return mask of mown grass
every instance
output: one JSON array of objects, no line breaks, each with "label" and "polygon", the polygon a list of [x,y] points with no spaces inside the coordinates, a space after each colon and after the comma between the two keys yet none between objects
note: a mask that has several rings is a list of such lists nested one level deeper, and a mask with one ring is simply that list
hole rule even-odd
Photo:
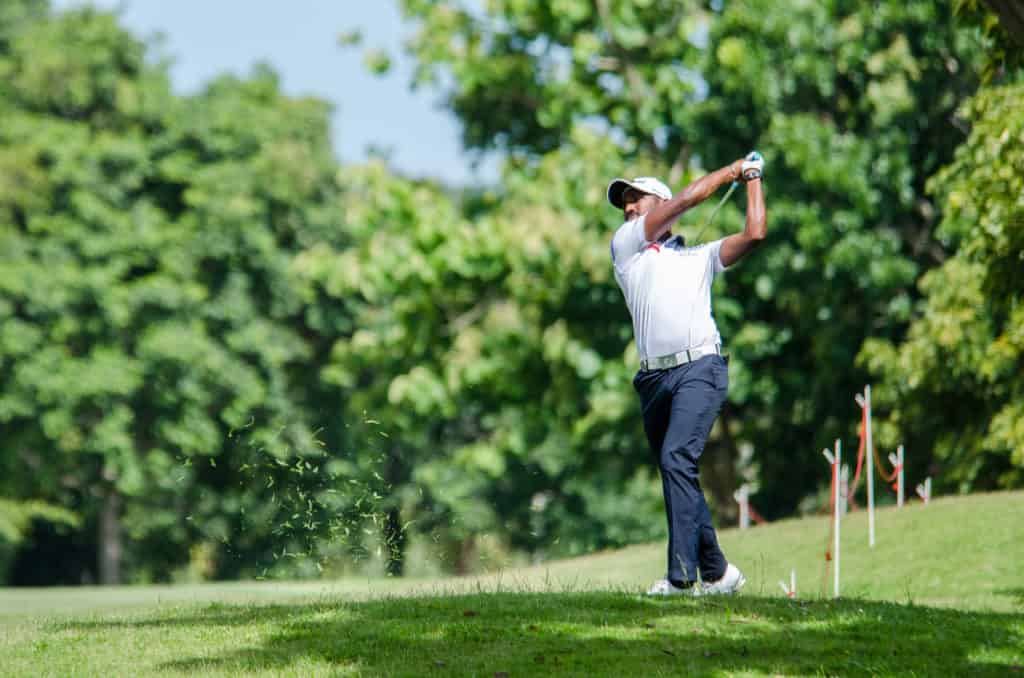
[{"label": "mown grass", "polygon": [[744,595],[731,599],[649,599],[633,593],[592,592],[588,593],[500,593],[421,597],[391,597],[355,603],[335,600],[271,606],[213,604],[200,607],[172,607],[154,613],[43,621],[17,626],[5,649],[4,672],[10,675],[134,675],[138,674],[423,676],[428,675],[574,675],[611,676],[732,674],[935,675],[1007,676],[1020,671],[1024,658],[1024,614],[976,612],[859,600],[801,602]]},{"label": "mown grass", "polygon": [[[954,498],[879,514],[877,548],[867,549],[865,515],[853,514],[844,526],[843,601],[821,598],[822,553],[827,531],[824,518],[785,522],[742,532],[725,530],[721,536],[728,556],[746,570],[750,581],[743,595],[726,599],[647,599],[638,592],[661,572],[664,546],[651,545],[471,579],[210,585],[206,587],[0,591],[0,672],[4,675],[127,675],[150,674],[259,675],[610,675],[1023,675],[1024,654],[1024,492]],[[786,600],[776,582],[797,567],[800,600]]]}]

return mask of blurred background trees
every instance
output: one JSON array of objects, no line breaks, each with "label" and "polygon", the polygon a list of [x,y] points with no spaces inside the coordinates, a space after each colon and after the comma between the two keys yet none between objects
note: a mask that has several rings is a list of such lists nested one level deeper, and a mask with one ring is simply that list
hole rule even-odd
[{"label": "blurred background trees", "polygon": [[[258,72],[247,82],[224,78],[191,99],[172,96],[163,67],[146,64],[144,46],[104,13],[83,10],[52,17],[29,10],[18,31],[6,41],[2,56],[4,123],[0,136],[0,200],[3,266],[0,270],[0,413],[4,428],[4,482],[14,497],[41,498],[74,512],[83,521],[75,536],[83,556],[40,560],[29,547],[13,567],[16,581],[76,581],[86,572],[103,583],[122,580],[122,563],[161,579],[187,556],[190,542],[219,539],[237,531],[239,510],[262,511],[250,484],[238,484],[238,455],[224,455],[229,431],[246,426],[249,438],[292,448],[307,446],[314,421],[303,384],[315,371],[310,364],[323,340],[304,321],[305,308],[289,269],[292,256],[303,248],[340,237],[334,222],[335,166],[327,145],[326,107],[320,102],[285,99],[271,72]],[[245,528],[245,539],[259,544],[257,521]]]},{"label": "blurred background trees", "polygon": [[[382,161],[341,167],[330,152],[326,103],[284,96],[271,69],[215,80],[195,96],[173,94],[165,68],[108,13],[89,9],[56,13],[42,0],[11,0],[0,12],[0,582],[34,584],[316,575],[325,563],[337,573],[372,564],[394,575],[409,573],[412,547],[440,568],[471,573],[500,557],[547,558],[660,538],[664,533],[660,486],[644,439],[631,382],[637,360],[629,318],[608,264],[607,241],[622,218],[606,205],[604,187],[614,175],[662,174],[676,187],[757,147],[768,159],[769,242],[716,285],[716,317],[733,358],[731,396],[705,454],[705,481],[720,521],[732,519],[732,491],[743,480],[755,483],[754,505],[768,518],[815,510],[822,477],[817,451],[835,438],[856,436],[855,391],[875,380],[880,445],[908,444],[910,477],[934,474],[937,492],[1020,486],[1024,461],[1020,261],[1024,127],[1015,44],[979,3],[897,2],[774,3],[577,0],[478,3],[402,1],[415,30],[416,85],[437,88],[462,122],[467,152],[497,149],[507,158],[499,187],[461,190],[398,175]],[[734,200],[703,239],[740,229],[742,214]],[[686,215],[677,229],[692,240],[708,213],[706,206]]]},{"label": "blurred background trees", "polygon": [[913,449],[928,450],[930,462],[941,472],[944,486],[961,491],[995,487],[1019,487],[1024,479],[1024,319],[1022,265],[1024,245],[1024,118],[1018,111],[1024,98],[1024,86],[1017,84],[989,88],[973,98],[963,111],[971,125],[971,136],[957,151],[954,161],[935,176],[929,186],[932,194],[943,197],[943,217],[936,234],[956,253],[921,277],[919,286],[924,298],[905,341],[898,345],[875,337],[865,343],[858,360],[881,378],[880,401],[892,412],[882,438],[889,445],[902,436]]}]

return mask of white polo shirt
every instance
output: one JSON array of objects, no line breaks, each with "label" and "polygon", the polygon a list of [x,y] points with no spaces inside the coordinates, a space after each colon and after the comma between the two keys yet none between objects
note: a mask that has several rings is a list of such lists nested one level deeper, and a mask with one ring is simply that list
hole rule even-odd
[{"label": "white polo shirt", "polygon": [[650,359],[709,344],[722,343],[711,309],[711,287],[715,275],[725,270],[719,256],[722,240],[693,247],[684,247],[677,236],[660,243],[647,241],[644,232],[644,215],[623,224],[612,237],[611,252],[616,279],[623,293],[632,318],[637,348],[641,359]]}]

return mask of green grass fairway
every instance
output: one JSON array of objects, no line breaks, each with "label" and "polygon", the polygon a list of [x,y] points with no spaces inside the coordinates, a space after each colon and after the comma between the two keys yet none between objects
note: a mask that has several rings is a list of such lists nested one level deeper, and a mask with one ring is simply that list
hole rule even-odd
[{"label": "green grass fairway", "polygon": [[[269,675],[586,675],[590,676],[691,675],[1024,675],[1024,492],[944,499],[877,513],[877,548],[867,549],[866,516],[858,512],[843,522],[842,601],[822,599],[823,552],[827,533],[826,518],[787,521],[746,531],[725,531],[720,535],[728,557],[745,569],[749,582],[743,594],[733,598],[653,600],[638,593],[663,570],[664,545],[649,545],[471,579],[239,584],[199,586],[0,591],[0,675],[136,675],[140,674]],[[786,600],[776,582],[797,568],[799,600]]]}]

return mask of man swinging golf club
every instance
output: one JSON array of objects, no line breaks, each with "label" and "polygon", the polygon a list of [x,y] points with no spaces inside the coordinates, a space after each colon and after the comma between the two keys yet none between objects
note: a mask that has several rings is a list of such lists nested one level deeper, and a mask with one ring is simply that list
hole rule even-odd
[{"label": "man swinging golf club", "polygon": [[[703,177],[673,196],[669,188],[656,178],[616,179],[607,187],[610,204],[624,211],[625,222],[614,234],[611,249],[615,277],[623,293],[632,318],[641,366],[633,382],[640,398],[646,436],[659,463],[669,530],[667,575],[648,590],[649,595],[698,594],[732,594],[746,583],[738,567],[727,562],[720,548],[698,477],[698,462],[714,422],[726,397],[728,385],[728,359],[722,356],[721,339],[710,309],[712,279],[754,249],[766,237],[766,216],[761,180],[764,160],[755,152]],[[723,183],[743,181],[747,189],[746,225],[741,232],[707,244],[687,246],[681,236],[672,237],[671,226],[683,213],[710,197]]]}]

